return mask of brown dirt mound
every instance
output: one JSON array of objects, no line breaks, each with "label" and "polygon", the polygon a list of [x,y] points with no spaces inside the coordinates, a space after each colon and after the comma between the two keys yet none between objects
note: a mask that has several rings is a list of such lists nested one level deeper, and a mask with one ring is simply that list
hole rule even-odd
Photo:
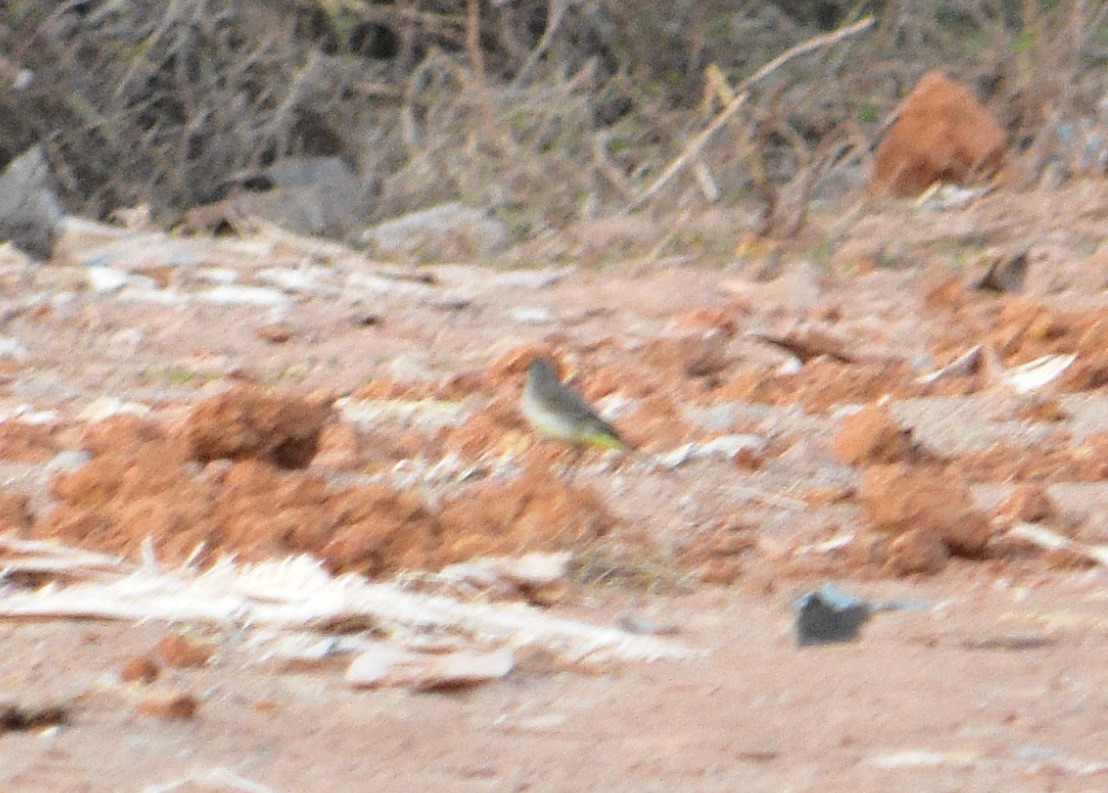
[{"label": "brown dirt mound", "polygon": [[192,412],[184,428],[192,458],[202,463],[222,458],[235,459],[256,458],[267,459],[282,468],[302,468],[307,466],[317,451],[320,432],[330,413],[330,408],[323,403],[267,394],[251,387],[239,387],[202,402]]},{"label": "brown dirt mound", "polygon": [[890,536],[888,564],[891,571],[902,574],[914,572],[936,572],[948,553],[974,558],[980,557],[992,533],[988,516],[974,508],[969,489],[957,477],[929,468],[898,464],[870,466],[865,472],[859,496],[875,529]]},{"label": "brown dirt mound", "polygon": [[[59,505],[47,518],[28,530],[24,512],[13,508],[11,521],[31,535],[61,539],[87,547],[134,557],[147,537],[160,557],[174,564],[192,556],[203,562],[227,553],[252,560],[308,552],[323,559],[330,569],[380,575],[403,569],[435,568],[481,555],[570,548],[608,533],[617,523],[595,490],[568,485],[536,465],[514,481],[484,485],[434,510],[417,493],[375,483],[337,492],[315,473],[283,470],[267,459],[222,460],[200,467],[194,459],[197,421],[212,413],[222,421],[227,413],[197,409],[179,436],[167,434],[158,425],[132,418],[115,418],[90,430],[87,445],[95,457],[78,471],[56,475],[50,488]],[[272,447],[260,442],[233,446],[252,449]]]}]

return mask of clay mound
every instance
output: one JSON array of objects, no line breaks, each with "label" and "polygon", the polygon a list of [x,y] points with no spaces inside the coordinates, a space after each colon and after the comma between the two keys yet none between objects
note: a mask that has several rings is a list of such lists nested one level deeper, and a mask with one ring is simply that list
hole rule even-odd
[{"label": "clay mound", "polygon": [[835,441],[835,451],[840,461],[848,465],[860,465],[866,463],[892,463],[911,459],[915,453],[911,432],[900,427],[887,405],[870,404],[859,412],[844,419]]},{"label": "clay mound", "polygon": [[[202,467],[195,462],[194,432],[169,435],[156,424],[131,417],[111,419],[87,432],[86,445],[94,457],[78,470],[55,476],[50,489],[59,504],[46,519],[33,524],[13,505],[11,522],[26,535],[51,538],[136,559],[147,537],[159,558],[172,565],[188,559],[204,563],[229,553],[253,561],[307,552],[324,560],[331,571],[383,575],[406,569],[433,569],[481,555],[569,549],[608,533],[617,523],[594,490],[568,485],[541,468],[530,469],[514,481],[483,485],[435,509],[418,493],[375,484],[334,492],[323,478],[305,471],[283,470],[267,457],[226,460]],[[199,417],[214,414],[223,421],[230,411],[222,401],[211,411],[194,410],[189,426],[194,428]],[[266,445],[241,443],[236,448],[263,449]],[[248,426],[239,413],[229,423]]]},{"label": "clay mound", "polygon": [[0,423],[0,460],[31,462],[46,462],[60,450],[50,428],[17,420],[10,420]]},{"label": "clay mound", "polygon": [[987,515],[974,508],[969,489],[958,477],[938,470],[897,464],[874,465],[866,469],[858,496],[865,508],[873,527],[891,538],[886,565],[892,573],[903,574],[918,572],[937,572],[949,554],[979,559],[992,532]]},{"label": "clay mound", "polygon": [[900,117],[890,129],[876,152],[873,188],[881,194],[912,195],[939,181],[966,182],[996,170],[1003,164],[1006,148],[1006,135],[995,117],[977,101],[970,89],[935,71],[924,76],[902,105]]},{"label": "clay mound", "polygon": [[233,459],[266,458],[281,468],[302,468],[307,466],[317,451],[321,429],[330,415],[330,408],[325,404],[287,397],[270,395],[254,388],[239,387],[202,402],[192,412],[184,428],[192,458],[202,463],[223,458]]},{"label": "clay mound", "polygon": [[712,393],[718,399],[748,401],[784,407],[800,403],[807,411],[822,413],[839,404],[862,403],[874,401],[886,395],[913,396],[922,392],[922,388],[914,381],[916,376],[905,363],[897,361],[879,362],[845,363],[826,357],[819,357],[807,363],[798,373],[792,375],[766,374],[758,372],[742,372]]}]

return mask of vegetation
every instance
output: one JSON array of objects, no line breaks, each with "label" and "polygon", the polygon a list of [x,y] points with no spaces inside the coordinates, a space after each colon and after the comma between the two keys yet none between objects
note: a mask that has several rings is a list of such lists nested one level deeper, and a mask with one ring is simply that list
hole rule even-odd
[{"label": "vegetation", "polygon": [[922,73],[938,67],[969,83],[1003,117],[1019,147],[1030,150],[1048,118],[1092,112],[1106,92],[1107,3],[1076,0],[831,2],[827,0],[675,0],[669,4],[634,0],[420,0],[416,3],[361,0],[74,0],[54,3],[13,0],[0,8],[0,162],[42,142],[70,211],[101,217],[122,206],[149,204],[158,220],[171,225],[187,208],[224,197],[242,175],[288,155],[336,155],[345,159],[378,193],[374,216],[385,217],[445,200],[459,200],[497,212],[520,237],[581,217],[624,210],[733,97],[734,86],[789,47],[873,13],[876,23],[864,33],[792,60],[752,87],[750,99],[711,140],[688,172],[651,200],[672,207],[702,200],[715,187],[725,201],[753,195],[773,209],[789,198],[802,204],[841,168],[866,162],[881,125]]}]

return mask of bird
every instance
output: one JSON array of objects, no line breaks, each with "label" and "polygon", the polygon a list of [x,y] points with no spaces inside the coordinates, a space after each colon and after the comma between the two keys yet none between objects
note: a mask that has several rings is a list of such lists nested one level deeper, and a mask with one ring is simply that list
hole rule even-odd
[{"label": "bird", "polygon": [[612,425],[600,417],[579,393],[569,386],[561,382],[553,362],[548,358],[541,356],[535,359],[530,368],[521,403],[522,414],[534,428],[547,437],[578,447],[595,447],[624,452],[633,450]]}]

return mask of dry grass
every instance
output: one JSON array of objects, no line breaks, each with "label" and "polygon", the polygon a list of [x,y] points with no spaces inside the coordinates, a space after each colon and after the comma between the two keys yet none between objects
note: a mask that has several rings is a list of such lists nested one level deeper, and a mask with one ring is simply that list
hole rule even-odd
[{"label": "dry grass", "polygon": [[577,584],[615,588],[627,591],[655,593],[685,591],[693,587],[693,577],[681,568],[675,556],[665,554],[641,539],[637,541],[624,537],[606,537],[591,542],[575,551],[573,561],[573,579]]},{"label": "dry grass", "polygon": [[385,217],[450,199],[494,210],[520,238],[539,237],[574,220],[623,211],[734,97],[733,86],[790,47],[820,33],[819,23],[849,23],[854,5],[876,12],[873,30],[790,62],[752,88],[749,100],[701,150],[694,163],[651,199],[649,206],[672,212],[708,203],[749,201],[761,208],[763,234],[790,236],[802,225],[812,199],[857,188],[882,123],[922,73],[937,66],[970,83],[1008,125],[1030,180],[1057,155],[1058,129],[1069,119],[1091,115],[1108,88],[1106,2],[892,1],[866,4],[785,2],[574,3],[525,0],[507,5],[450,0],[409,5],[342,0],[121,2],[88,0],[54,4],[12,3],[0,15],[0,160],[43,140],[71,211],[104,217],[118,207],[147,202],[166,223],[191,206],[223,197],[238,174],[293,154],[342,155],[379,191],[375,217]]}]

